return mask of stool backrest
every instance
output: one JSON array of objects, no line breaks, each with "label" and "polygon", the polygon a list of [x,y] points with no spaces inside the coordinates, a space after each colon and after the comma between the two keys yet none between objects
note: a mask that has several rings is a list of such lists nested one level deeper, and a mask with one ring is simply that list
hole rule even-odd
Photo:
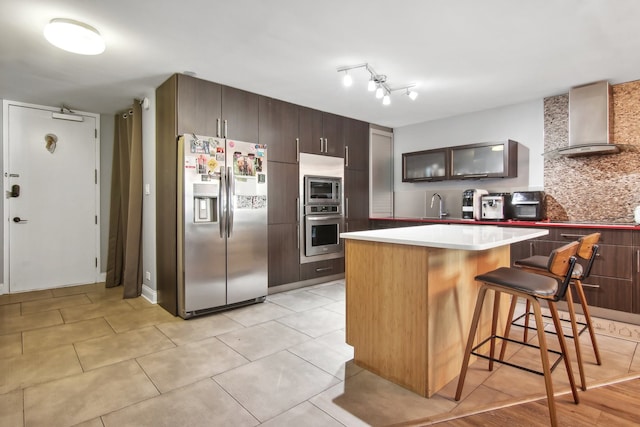
[{"label": "stool backrest", "polygon": [[561,283],[559,283],[558,291],[556,294],[556,299],[563,298],[571,280],[571,276],[576,262],[576,255],[579,245],[578,241],[574,241],[552,251],[549,257],[547,268],[550,273],[563,279]]},{"label": "stool backrest", "polygon": [[587,267],[585,268],[581,279],[588,277],[594,262],[597,255],[599,238],[600,238],[600,233],[593,233],[582,237],[578,240],[579,246],[577,253],[578,256],[583,259],[588,260]]}]

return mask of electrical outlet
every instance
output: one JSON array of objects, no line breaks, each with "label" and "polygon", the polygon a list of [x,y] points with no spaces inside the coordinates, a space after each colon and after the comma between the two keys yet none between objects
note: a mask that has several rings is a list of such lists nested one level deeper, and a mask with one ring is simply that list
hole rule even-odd
[{"label": "electrical outlet", "polygon": [[147,280],[151,280],[151,275],[149,271],[146,271],[145,274],[145,279]]}]

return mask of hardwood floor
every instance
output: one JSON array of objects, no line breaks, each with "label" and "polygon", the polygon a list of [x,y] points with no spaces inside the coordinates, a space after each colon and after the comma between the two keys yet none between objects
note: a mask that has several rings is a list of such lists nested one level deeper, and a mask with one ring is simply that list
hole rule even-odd
[{"label": "hardwood floor", "polygon": [[[634,378],[590,389],[585,392],[580,391],[580,403],[575,405],[568,394],[556,397],[558,420],[560,426],[640,426],[640,374]],[[457,427],[480,426],[486,427],[497,426],[522,427],[548,426],[550,422],[546,399],[538,400],[519,404],[459,418],[439,421],[416,420],[408,423],[397,424],[396,427],[439,425],[450,427]]]}]

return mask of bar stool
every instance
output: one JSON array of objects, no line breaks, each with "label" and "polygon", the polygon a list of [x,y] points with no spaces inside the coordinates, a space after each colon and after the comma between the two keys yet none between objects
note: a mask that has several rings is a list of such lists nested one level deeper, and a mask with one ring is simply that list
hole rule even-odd
[{"label": "bar stool", "polygon": [[[547,270],[554,276],[548,276],[527,272],[516,268],[504,267],[476,276],[475,280],[482,283],[478,295],[467,342],[455,397],[456,402],[460,400],[471,354],[489,360],[489,371],[493,370],[493,362],[497,362],[538,374],[544,376],[547,400],[552,426],[557,426],[557,420],[551,374],[560,361],[564,362],[575,404],[579,400],[563,333],[557,334],[561,352],[549,350],[547,346],[542,319],[540,300],[547,302],[556,330],[561,331],[561,326],[555,302],[563,298],[569,285],[576,260],[575,254],[578,248],[578,242],[572,242],[553,251],[548,258]],[[535,317],[539,340],[538,346],[513,340],[496,334],[501,292],[516,297],[521,297],[530,302]],[[543,372],[532,370],[506,361],[502,358],[494,358],[496,338],[540,349]],[[494,300],[491,330],[491,335],[474,347],[474,342],[485,296],[488,290],[494,290]],[[489,357],[475,351],[488,342],[490,342]],[[548,352],[556,354],[558,358],[551,367]]]},{"label": "bar stool", "polygon": [[[586,391],[586,383],[579,336],[588,328],[597,364],[601,366],[601,359],[589,310],[583,288],[582,283],[589,275],[597,254],[600,233],[594,233],[581,237],[578,241],[577,257],[587,261],[586,268],[577,262],[571,276],[571,283],[575,286],[586,322],[577,322],[571,287],[568,288],[565,297],[567,305],[572,332],[571,334],[565,334],[565,337],[573,338],[576,350],[576,356],[581,382],[581,389]],[[529,272],[541,274],[549,274],[547,267],[549,257],[537,255],[516,261],[513,266]],[[524,342],[528,340],[528,329],[534,329],[529,327],[530,303],[526,301],[525,313],[517,318],[513,318],[518,298],[513,298],[510,306],[509,317],[512,321],[507,323],[504,336],[508,338],[511,325],[516,323],[520,318],[524,317]],[[504,357],[507,342],[504,341],[501,351],[501,357]],[[582,326],[582,330],[578,331],[578,325]],[[550,316],[542,315],[547,318]]]}]

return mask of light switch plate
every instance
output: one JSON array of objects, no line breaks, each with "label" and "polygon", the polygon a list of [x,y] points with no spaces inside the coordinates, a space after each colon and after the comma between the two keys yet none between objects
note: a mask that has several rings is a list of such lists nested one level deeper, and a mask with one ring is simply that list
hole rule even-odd
[{"label": "light switch plate", "polygon": [[145,184],[145,195],[150,195],[150,184]]},{"label": "light switch plate", "polygon": [[151,275],[149,271],[146,271],[145,274],[145,279],[147,280],[151,280]]}]

